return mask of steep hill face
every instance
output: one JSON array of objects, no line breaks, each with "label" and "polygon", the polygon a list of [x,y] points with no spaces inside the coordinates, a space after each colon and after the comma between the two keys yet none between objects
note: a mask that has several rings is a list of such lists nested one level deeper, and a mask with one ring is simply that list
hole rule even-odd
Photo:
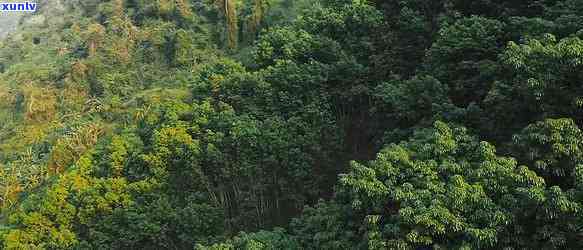
[{"label": "steep hill face", "polygon": [[37,14],[21,16],[14,31],[0,41],[0,249],[285,249],[583,249],[583,85],[583,0],[532,1],[522,0],[439,0],[46,0]]}]

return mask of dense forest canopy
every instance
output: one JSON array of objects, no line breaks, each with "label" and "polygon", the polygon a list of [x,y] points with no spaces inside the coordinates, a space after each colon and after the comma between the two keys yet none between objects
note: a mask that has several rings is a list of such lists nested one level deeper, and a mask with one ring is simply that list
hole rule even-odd
[{"label": "dense forest canopy", "polygon": [[8,249],[583,249],[583,0],[82,0],[43,1],[38,12],[23,19],[18,29],[0,41],[0,245]]}]

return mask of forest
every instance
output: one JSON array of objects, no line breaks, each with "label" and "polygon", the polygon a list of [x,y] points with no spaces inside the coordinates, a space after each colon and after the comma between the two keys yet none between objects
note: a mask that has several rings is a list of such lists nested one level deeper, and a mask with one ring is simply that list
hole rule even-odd
[{"label": "forest", "polygon": [[583,249],[583,0],[52,0],[39,2],[37,13],[25,16],[16,29],[0,40],[0,244],[2,249],[198,249],[202,250],[357,249],[464,249]]}]

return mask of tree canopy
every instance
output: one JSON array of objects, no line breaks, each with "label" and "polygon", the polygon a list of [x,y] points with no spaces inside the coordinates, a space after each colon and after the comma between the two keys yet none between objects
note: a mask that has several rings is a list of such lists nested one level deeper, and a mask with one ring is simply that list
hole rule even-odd
[{"label": "tree canopy", "polygon": [[412,0],[109,0],[71,1],[41,1],[38,13],[23,17],[17,29],[0,41],[0,246],[9,249],[581,249],[583,237],[583,87],[583,2],[578,0],[537,1],[453,0],[426,1]]}]

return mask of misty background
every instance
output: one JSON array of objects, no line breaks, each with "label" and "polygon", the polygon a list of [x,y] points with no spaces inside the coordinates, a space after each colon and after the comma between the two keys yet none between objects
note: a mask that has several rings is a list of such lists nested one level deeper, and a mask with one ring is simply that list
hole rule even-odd
[{"label": "misty background", "polygon": [[[0,39],[6,37],[9,33],[14,31],[19,25],[23,23],[27,23],[37,25],[44,22],[46,18],[52,18],[48,14],[59,15],[64,9],[63,2],[83,2],[78,0],[41,0],[33,1],[29,0],[27,1],[37,3],[37,10],[35,13],[17,12],[0,12]],[[26,2],[27,0],[2,0],[1,2]],[[34,15],[37,18],[33,18]]]},{"label": "misty background", "polygon": [[20,20],[23,16],[24,15],[23,13],[19,13],[11,12],[12,13],[4,12],[0,12],[0,38],[2,38],[12,31],[15,30]]}]

